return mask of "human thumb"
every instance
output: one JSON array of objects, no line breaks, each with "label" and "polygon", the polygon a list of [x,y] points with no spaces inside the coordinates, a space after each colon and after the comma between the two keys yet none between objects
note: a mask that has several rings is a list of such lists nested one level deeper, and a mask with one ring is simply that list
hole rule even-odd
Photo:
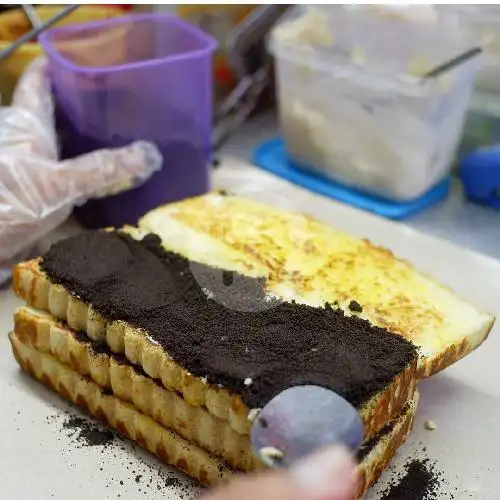
[{"label": "human thumb", "polygon": [[356,466],[352,457],[344,448],[333,447],[325,449],[299,462],[288,470],[276,470],[257,475],[241,477],[227,485],[214,490],[203,496],[199,500],[353,500],[357,482]]}]

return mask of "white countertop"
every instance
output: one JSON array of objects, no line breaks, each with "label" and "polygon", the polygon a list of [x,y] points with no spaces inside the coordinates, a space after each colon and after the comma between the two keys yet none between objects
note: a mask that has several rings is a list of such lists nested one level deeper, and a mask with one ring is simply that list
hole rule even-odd
[{"label": "white countertop", "polygon": [[[143,496],[125,464],[129,464],[139,474],[149,474],[158,467],[156,460],[129,446],[112,451],[83,448],[67,450],[68,438],[57,432],[57,423],[47,423],[47,416],[59,414],[58,408],[65,407],[57,398],[20,373],[12,357],[6,333],[12,328],[12,312],[19,303],[10,290],[2,290],[0,294],[0,390],[2,397],[2,409],[0,413],[0,480],[3,498],[22,500],[62,499],[70,496],[76,500],[115,498],[134,500]],[[456,499],[476,498],[483,500],[500,498],[500,458],[497,453],[500,448],[500,433],[497,429],[500,418],[500,365],[497,358],[500,351],[500,332],[497,324],[483,347],[443,373],[421,383],[421,396],[416,424],[407,444],[399,452],[394,462],[396,469],[404,465],[410,456],[422,456],[423,445],[427,448],[426,456],[434,460],[449,484],[443,491],[450,490]],[[407,225],[388,221],[310,193],[245,164],[227,161],[215,174],[215,185],[284,207],[308,212],[331,224],[385,246],[427,271],[481,308],[500,316],[500,261],[418,232]],[[146,491],[149,499],[170,499],[181,498],[175,488],[158,491],[154,487]],[[423,429],[423,422],[432,419],[439,426],[433,433]],[[122,486],[117,479],[110,480],[112,473],[125,482]],[[377,498],[376,489],[369,496],[370,500]],[[388,480],[394,472],[389,471],[384,477]]]}]

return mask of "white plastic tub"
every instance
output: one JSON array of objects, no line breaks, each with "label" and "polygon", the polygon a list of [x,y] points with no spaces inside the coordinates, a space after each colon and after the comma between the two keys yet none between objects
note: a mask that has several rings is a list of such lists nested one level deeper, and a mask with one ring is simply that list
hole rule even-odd
[{"label": "white plastic tub", "polygon": [[421,74],[472,47],[469,42],[457,43],[453,37],[454,23],[446,24],[439,18],[426,19],[427,14],[417,20],[383,15],[372,9],[353,6],[297,8],[293,14],[274,29],[270,39],[270,49],[276,58],[277,89],[282,132],[291,161],[303,167],[317,171],[335,180],[387,198],[404,201],[419,197],[449,172],[460,138],[478,65],[478,58],[472,59],[440,77],[422,82]]}]

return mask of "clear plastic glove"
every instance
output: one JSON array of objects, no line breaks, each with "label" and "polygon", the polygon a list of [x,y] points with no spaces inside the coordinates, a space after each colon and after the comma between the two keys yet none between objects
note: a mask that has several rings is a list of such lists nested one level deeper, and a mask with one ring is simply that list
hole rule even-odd
[{"label": "clear plastic glove", "polygon": [[162,155],[153,144],[141,141],[136,142],[127,147],[98,151],[65,161],[59,161],[54,116],[54,106],[46,73],[46,61],[41,59],[34,62],[23,75],[16,89],[11,107],[0,108],[0,285],[9,278],[12,264],[25,255],[37,240],[60,225],[70,214],[73,207],[93,198],[114,194],[143,182],[161,167]]}]

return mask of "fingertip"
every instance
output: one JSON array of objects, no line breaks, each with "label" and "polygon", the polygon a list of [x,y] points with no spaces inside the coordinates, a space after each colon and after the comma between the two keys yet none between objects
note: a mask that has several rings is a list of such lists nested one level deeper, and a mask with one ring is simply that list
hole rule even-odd
[{"label": "fingertip", "polygon": [[291,470],[290,474],[297,486],[303,493],[304,500],[352,500],[355,491],[358,479],[356,464],[352,455],[348,450],[342,447],[330,447],[320,451],[296,464]]},{"label": "fingertip", "polygon": [[134,143],[135,147],[141,151],[141,155],[143,156],[145,165],[150,172],[149,173],[156,171],[160,169],[163,161],[163,156],[158,147],[154,143],[146,141],[138,141]]}]

